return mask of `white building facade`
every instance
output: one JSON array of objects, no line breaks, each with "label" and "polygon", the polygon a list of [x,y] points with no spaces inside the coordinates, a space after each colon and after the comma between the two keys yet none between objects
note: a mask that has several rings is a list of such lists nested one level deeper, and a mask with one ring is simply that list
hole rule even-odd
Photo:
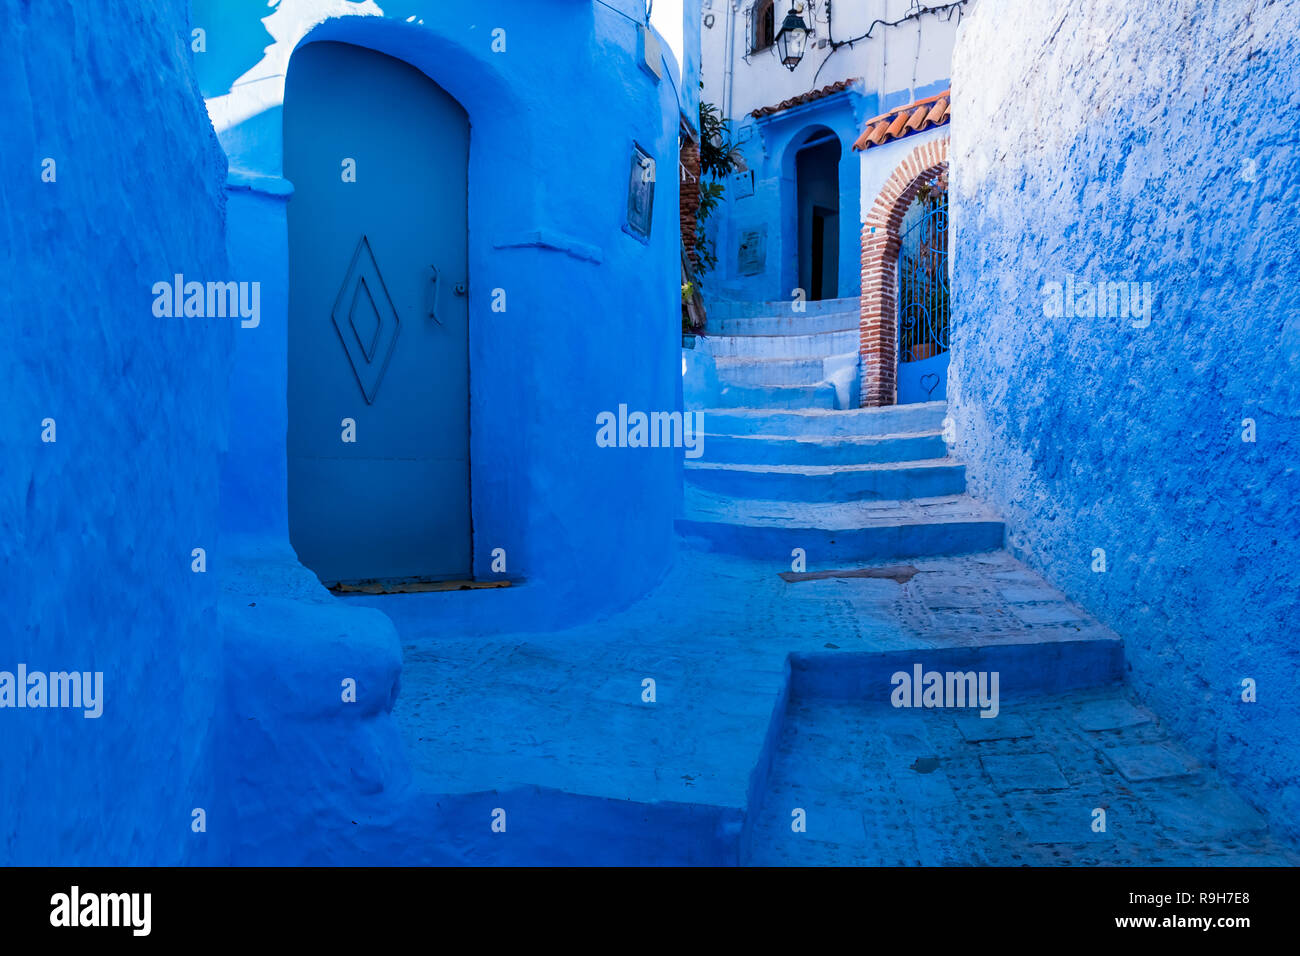
[{"label": "white building facade", "polygon": [[[883,345],[897,336],[891,289],[874,289],[882,261],[866,247],[884,234],[868,233],[871,210],[898,170],[924,141],[946,144],[947,109],[931,115],[933,104],[949,93],[952,52],[959,26],[973,0],[928,3],[921,0],[701,0],[702,99],[727,119],[748,170],[734,176],[704,232],[718,261],[701,283],[709,302],[819,300],[863,297],[863,404],[889,404],[896,400],[896,344]],[[783,61],[782,27],[793,14],[809,31],[798,62]],[[872,143],[866,137],[884,118],[890,121]],[[893,189],[904,199],[902,213],[915,194]],[[932,107],[912,121],[919,103]],[[868,329],[869,315],[884,317]]]}]

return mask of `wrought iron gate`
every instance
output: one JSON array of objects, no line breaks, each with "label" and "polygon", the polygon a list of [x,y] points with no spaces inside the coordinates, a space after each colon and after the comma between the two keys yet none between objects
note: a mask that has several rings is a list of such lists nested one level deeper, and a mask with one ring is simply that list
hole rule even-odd
[{"label": "wrought iron gate", "polygon": [[949,347],[948,210],[947,191],[938,183],[923,189],[905,217],[898,259],[897,290],[898,362],[903,363],[922,361],[947,352]]}]

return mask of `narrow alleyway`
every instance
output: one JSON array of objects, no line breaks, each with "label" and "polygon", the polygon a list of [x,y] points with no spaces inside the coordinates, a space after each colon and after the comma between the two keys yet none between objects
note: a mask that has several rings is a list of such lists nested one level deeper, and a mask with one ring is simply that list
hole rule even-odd
[{"label": "narrow alleyway", "polygon": [[[1028,640],[1029,682],[1003,689],[1029,694],[986,720],[973,710],[901,710],[887,705],[885,674],[864,694],[861,682],[802,680],[807,696],[791,699],[747,858],[754,865],[1290,864],[1300,859],[1270,839],[1263,819],[1194,760],[1135,699],[1118,670],[1094,670],[1086,652],[1066,651],[1083,670],[1052,688],[1050,648],[1042,624],[1096,632],[1098,626],[1028,570],[999,551],[979,558],[916,562],[893,611],[900,629],[926,634],[937,649],[960,634],[979,645]],[[710,322],[716,334],[700,344],[715,356],[723,382],[722,410],[706,410],[705,460],[688,466],[687,516],[680,528],[721,550],[781,557],[791,548],[803,547],[811,567],[999,549],[1004,527],[965,495],[965,473],[943,442],[945,403],[865,410],[823,412],[838,364],[834,352],[857,343],[857,299],[812,318],[783,318],[784,302]],[[915,653],[926,668],[944,669],[945,653]],[[839,678],[861,665],[838,661]]]},{"label": "narrow alleyway", "polygon": [[[446,794],[475,822],[499,808],[514,815],[508,839],[463,836],[465,854],[485,862],[581,862],[819,864],[1289,863],[1299,858],[1270,838],[1263,820],[1194,759],[1124,683],[1122,641],[1002,548],[1003,523],[965,495],[965,468],[947,456],[942,403],[880,409],[834,410],[829,380],[779,384],[796,367],[771,356],[730,364],[730,376],[751,381],[722,392],[736,407],[705,409],[704,456],[689,464],[678,561],[649,596],[617,615],[558,633],[533,633],[530,588],[353,598],[389,613],[405,641],[403,683],[395,711],[414,760],[417,792],[446,810]],[[998,673],[997,716],[987,720],[975,709],[890,707],[893,674],[921,671]],[[812,354],[832,355],[842,329],[791,336]],[[773,353],[788,350],[762,317],[747,324]],[[745,352],[736,322],[709,349]],[[420,860],[420,839],[414,833],[405,851]],[[1098,809],[1105,812],[1105,832],[1092,830]]]}]

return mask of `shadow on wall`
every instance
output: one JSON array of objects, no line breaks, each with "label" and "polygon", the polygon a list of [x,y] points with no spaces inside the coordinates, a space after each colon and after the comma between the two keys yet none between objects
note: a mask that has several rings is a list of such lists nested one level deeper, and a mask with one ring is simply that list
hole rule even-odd
[{"label": "shadow on wall", "polygon": [[[952,150],[955,260],[953,377],[956,432],[974,492],[999,508],[1023,557],[1124,637],[1133,685],[1151,706],[1291,836],[1300,836],[1300,687],[1297,683],[1295,568],[1300,565],[1300,382],[1295,373],[1295,276],[1300,270],[1300,219],[1285,213],[1300,199],[1295,33],[1300,0],[1273,3],[1267,16],[1247,19],[1188,0],[1155,5],[1102,0],[1061,13],[1029,0],[981,6],[966,20],[955,58]],[[1078,103],[1044,127],[1030,111],[1005,111],[1009,100]],[[1113,122],[1119,116],[1147,117],[1140,125]],[[1268,119],[1241,124],[1243,112]]]},{"label": "shadow on wall", "polygon": [[0,862],[33,865],[211,863],[210,842],[191,829],[194,808],[209,808],[219,777],[206,740],[221,687],[221,647],[216,624],[220,539],[217,474],[228,431],[226,397],[237,321],[158,317],[150,289],[173,276],[226,278],[229,271],[222,224],[224,159],[195,90],[181,3],[146,0],[130,4],[55,4],[0,0],[6,49],[0,63],[0,105],[5,141],[0,157],[0,225],[6,259],[0,297],[7,346],[0,351],[7,397],[0,405],[0,544],[1,670],[90,674],[101,687],[98,716],[86,717],[81,708],[5,708],[0,722]]}]

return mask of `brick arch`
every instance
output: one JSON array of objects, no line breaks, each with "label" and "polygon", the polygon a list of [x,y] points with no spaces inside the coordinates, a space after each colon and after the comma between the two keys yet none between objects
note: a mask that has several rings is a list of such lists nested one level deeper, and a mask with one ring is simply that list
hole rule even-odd
[{"label": "brick arch", "polygon": [[900,227],[905,214],[921,186],[935,175],[948,169],[950,138],[944,137],[919,145],[897,166],[879,193],[863,224],[860,315],[860,353],[863,365],[863,378],[860,404],[865,407],[890,405],[896,402],[897,358],[896,268],[901,241]]}]

